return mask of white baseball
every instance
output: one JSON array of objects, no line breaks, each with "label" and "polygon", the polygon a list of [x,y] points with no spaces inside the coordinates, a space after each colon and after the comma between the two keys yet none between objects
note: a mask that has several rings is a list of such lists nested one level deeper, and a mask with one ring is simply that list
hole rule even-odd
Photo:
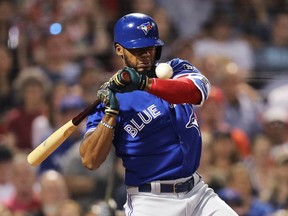
[{"label": "white baseball", "polygon": [[159,63],[155,70],[155,72],[158,78],[163,79],[169,79],[171,78],[173,74],[173,70],[171,66],[169,64],[165,63]]}]

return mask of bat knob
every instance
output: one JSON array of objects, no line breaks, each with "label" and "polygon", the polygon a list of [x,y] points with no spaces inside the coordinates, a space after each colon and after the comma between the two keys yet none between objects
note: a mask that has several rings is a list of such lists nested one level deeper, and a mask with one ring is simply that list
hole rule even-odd
[{"label": "bat knob", "polygon": [[129,72],[128,72],[124,70],[124,71],[121,72],[121,77],[126,83],[130,83],[131,82],[131,78]]}]

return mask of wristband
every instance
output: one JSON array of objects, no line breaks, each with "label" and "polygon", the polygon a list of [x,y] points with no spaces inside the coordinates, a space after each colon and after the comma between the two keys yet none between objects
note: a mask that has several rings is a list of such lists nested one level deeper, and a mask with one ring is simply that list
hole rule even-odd
[{"label": "wristband", "polygon": [[110,125],[106,123],[101,120],[100,123],[101,124],[105,127],[109,128],[110,129],[115,129],[115,126]]}]

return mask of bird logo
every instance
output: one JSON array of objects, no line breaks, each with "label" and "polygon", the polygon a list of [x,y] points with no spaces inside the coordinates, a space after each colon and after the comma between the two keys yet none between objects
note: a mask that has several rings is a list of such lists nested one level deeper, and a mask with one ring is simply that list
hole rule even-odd
[{"label": "bird logo", "polygon": [[143,31],[145,35],[147,35],[149,31],[153,28],[153,25],[149,22],[147,22],[142,24],[138,26],[137,25],[137,29],[141,29]]}]

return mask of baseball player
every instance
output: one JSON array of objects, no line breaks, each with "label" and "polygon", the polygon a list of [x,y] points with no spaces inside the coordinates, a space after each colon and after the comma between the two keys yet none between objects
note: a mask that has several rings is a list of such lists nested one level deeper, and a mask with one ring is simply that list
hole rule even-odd
[{"label": "baseball player", "polygon": [[210,87],[210,83],[192,64],[187,61],[176,58],[168,62],[173,69],[173,76],[169,79],[160,79],[156,77],[155,70],[161,55],[161,50],[163,43],[159,38],[157,25],[152,18],[144,14],[134,13],[123,16],[118,20],[114,28],[114,44],[116,54],[122,58],[123,68],[114,75],[100,89],[97,94],[102,103],[95,108],[95,112],[88,117],[86,134],[80,146],[80,153],[83,165],[92,170],[97,168],[105,161],[113,143],[117,156],[122,159],[125,170],[125,183],[127,187],[127,200],[124,206],[126,216],[157,216],[161,215],[170,216],[232,216],[237,215],[226,203],[219,198],[215,192],[204,183],[197,171],[201,154],[201,133],[198,125],[193,106],[202,104],[208,98]]}]

